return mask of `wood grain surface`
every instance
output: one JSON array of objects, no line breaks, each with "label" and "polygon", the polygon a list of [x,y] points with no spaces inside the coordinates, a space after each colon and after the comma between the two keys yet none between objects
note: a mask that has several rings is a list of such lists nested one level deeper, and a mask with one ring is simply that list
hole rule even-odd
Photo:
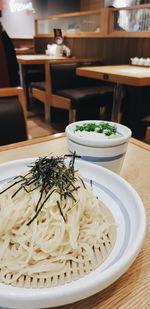
[{"label": "wood grain surface", "polygon": [[31,64],[35,64],[56,63],[65,63],[82,62],[100,61],[101,61],[101,58],[82,58],[70,57],[72,58],[64,57],[52,57],[48,56],[45,54],[38,54],[34,55],[18,55],[17,58],[17,62],[20,64],[27,65]]},{"label": "wood grain surface", "polygon": [[130,65],[112,65],[110,66],[103,66],[91,67],[77,68],[76,71],[77,75],[103,80],[105,80],[109,82],[119,83],[134,86],[145,86],[150,85],[150,68],[148,67],[141,67]]},{"label": "wood grain surface", "polygon": [[[141,57],[145,58],[149,57],[150,43],[150,38],[126,38],[122,36],[122,37],[113,38],[109,37],[105,38],[104,37],[100,38],[93,38],[95,37],[89,38],[64,38],[64,44],[68,46],[71,50],[72,55],[78,58],[101,58],[104,65],[121,64],[130,64],[130,58],[137,57]],[[53,38],[42,37],[34,37],[35,51],[38,54],[44,54],[48,44],[53,43]]]},{"label": "wood grain surface", "polygon": [[[121,174],[121,176],[133,186],[140,196],[143,202],[147,216],[147,227],[146,236],[142,248],[135,261],[125,274],[120,277],[117,281],[102,291],[90,297],[72,304],[57,307],[57,309],[111,309],[109,308],[118,309],[150,309],[150,229],[149,225],[150,215],[150,179],[149,175],[150,165],[150,146],[131,138],[125,158]],[[66,138],[64,134],[57,134],[53,136],[37,139],[30,141],[0,147],[0,162],[5,162],[22,158],[42,156],[53,154],[54,155],[63,155],[68,153]]]}]

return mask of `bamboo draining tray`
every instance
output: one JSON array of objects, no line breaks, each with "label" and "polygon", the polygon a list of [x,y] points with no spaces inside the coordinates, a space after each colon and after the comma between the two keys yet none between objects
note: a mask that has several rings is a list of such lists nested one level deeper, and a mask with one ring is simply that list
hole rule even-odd
[{"label": "bamboo draining tray", "polygon": [[[98,248],[93,247],[93,255],[91,259],[84,258],[84,255],[78,257],[78,262],[68,261],[64,270],[64,273],[52,276],[49,278],[42,279],[37,276],[31,277],[22,275],[18,280],[14,281],[11,285],[15,287],[24,288],[47,288],[55,286],[63,285],[78,279],[86,275],[93,270],[102,264],[107,258],[110,254],[114,246],[116,239],[116,228],[115,221],[110,211],[101,203],[103,213],[109,222],[113,223],[110,228],[110,232],[105,236],[105,238]],[[6,279],[13,279],[13,275],[9,274],[6,277]]]}]

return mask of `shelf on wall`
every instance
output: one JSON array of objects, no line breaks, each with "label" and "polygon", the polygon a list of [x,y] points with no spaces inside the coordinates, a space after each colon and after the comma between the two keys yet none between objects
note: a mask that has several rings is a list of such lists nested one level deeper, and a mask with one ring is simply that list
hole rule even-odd
[{"label": "shelf on wall", "polygon": [[150,37],[150,4],[145,5],[140,5],[132,7],[118,8],[105,8],[98,10],[65,14],[49,16],[42,18],[35,19],[35,37],[44,38],[54,38],[53,29],[58,28],[62,29],[63,35],[64,37],[77,38],[81,38],[90,37],[90,38],[103,37]]}]

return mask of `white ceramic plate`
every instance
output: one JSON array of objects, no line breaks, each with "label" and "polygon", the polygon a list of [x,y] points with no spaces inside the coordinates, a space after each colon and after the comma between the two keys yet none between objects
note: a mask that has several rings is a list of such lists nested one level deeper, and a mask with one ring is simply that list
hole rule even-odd
[{"label": "white ceramic plate", "polygon": [[[102,290],[107,287],[120,277],[129,267],[135,259],[140,249],[144,239],[146,224],[146,218],[144,208],[140,198],[134,189],[124,180],[119,176],[112,172],[102,167],[80,160],[76,160],[76,168],[80,170],[87,184],[92,178],[93,182],[93,190],[98,197],[102,200],[112,213],[115,219],[117,226],[117,237],[115,245],[110,255],[102,265],[84,277],[62,286],[49,288],[39,289],[18,288],[1,284],[0,285],[0,306],[11,308],[21,308],[26,309],[41,308],[58,306],[74,302],[90,296]],[[31,157],[30,159],[26,159],[8,162],[0,165],[0,184],[21,173],[26,168],[29,163],[34,161]]]}]

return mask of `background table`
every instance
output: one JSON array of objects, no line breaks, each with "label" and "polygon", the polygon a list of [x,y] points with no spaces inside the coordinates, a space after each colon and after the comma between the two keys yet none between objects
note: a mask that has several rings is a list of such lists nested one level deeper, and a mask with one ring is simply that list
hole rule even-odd
[{"label": "background table", "polygon": [[[125,274],[120,277],[117,281],[107,288],[100,292],[88,298],[72,304],[56,307],[59,309],[107,309],[111,308],[116,309],[150,309],[150,229],[148,224],[145,240],[142,248],[136,260]],[[131,138],[121,173],[121,176],[129,182],[136,190],[142,198],[146,211],[149,225],[150,215],[150,179],[149,175],[150,165],[150,146],[141,142]],[[30,157],[45,156],[53,154],[54,155],[63,155],[69,152],[68,151],[65,134],[60,133],[49,137],[49,136],[15,144],[0,147],[0,162],[4,162],[24,158]]]},{"label": "background table", "polygon": [[54,62],[60,60],[65,61],[67,59],[75,59],[74,57],[70,58],[64,57],[55,57],[49,56],[45,54],[36,54],[34,55],[19,55],[17,56],[17,60],[19,64],[29,65],[32,64],[30,65],[39,64],[45,64],[45,63],[50,61]]},{"label": "background table", "polygon": [[113,104],[112,111],[111,120],[117,122],[121,121],[120,120],[120,114],[121,104],[124,94],[125,90],[123,85],[138,86],[146,86],[150,85],[150,68],[148,67],[143,67],[128,65],[112,65],[108,66],[88,67],[81,68],[77,68],[76,73],[81,76],[93,78],[115,83],[114,92]]},{"label": "background table", "polygon": [[[29,91],[28,86],[26,83],[26,75],[28,72],[30,64],[31,65],[44,65],[45,81],[45,86],[46,84],[49,89],[51,87],[50,82],[50,64],[59,63],[75,63],[73,62],[81,63],[79,62],[89,63],[92,61],[96,62],[97,60],[98,62],[102,61],[102,59],[96,58],[79,58],[73,57],[69,58],[65,57],[53,57],[42,54],[38,54],[34,55],[27,55],[17,56],[17,62],[18,60],[20,74],[21,86],[23,87],[25,95],[27,109],[30,109],[29,98]],[[45,114],[45,119],[49,122],[50,122],[50,118],[49,114],[50,112],[50,108],[51,107],[46,104],[44,104]]]},{"label": "background table", "polygon": [[[52,57],[45,54],[38,54],[34,55],[21,55],[17,56],[17,61],[19,65],[19,67],[21,86],[23,87],[25,95],[26,103],[27,108],[29,109],[30,106],[29,101],[29,91],[28,86],[26,83],[26,74],[28,73],[29,67],[29,66],[38,65],[43,65],[45,66],[44,70],[46,70],[46,63],[56,63],[60,62],[73,61],[74,58],[58,57]],[[46,109],[45,114],[47,111]],[[47,108],[46,106],[45,108]]]}]

